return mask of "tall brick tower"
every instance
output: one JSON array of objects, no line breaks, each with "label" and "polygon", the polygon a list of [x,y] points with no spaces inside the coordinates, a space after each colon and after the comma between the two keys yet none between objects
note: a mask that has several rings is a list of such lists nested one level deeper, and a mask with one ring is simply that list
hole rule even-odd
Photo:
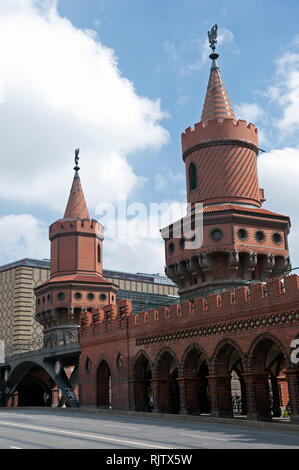
[{"label": "tall brick tower", "polygon": [[[278,275],[289,268],[288,236],[290,225],[289,217],[271,212],[262,208],[265,193],[259,187],[257,169],[257,158],[259,153],[257,128],[252,124],[242,120],[237,121],[217,64],[218,54],[214,53],[217,40],[217,25],[209,33],[210,44],[214,52],[209,56],[212,61],[205,100],[200,121],[193,128],[188,127],[182,135],[182,154],[186,170],[186,176],[188,211],[186,217],[161,230],[165,242],[166,264],[165,272],[178,286],[181,298],[189,298],[253,280],[264,280],[271,275]],[[196,216],[202,215],[203,227],[196,232],[195,237],[203,243],[194,243],[191,249],[186,234],[181,232],[181,227],[189,221],[191,228],[196,226]]]},{"label": "tall brick tower", "polygon": [[81,311],[102,307],[109,304],[116,304],[116,297],[118,286],[105,280],[102,276],[102,244],[104,237],[104,227],[94,219],[90,219],[83,192],[79,175],[78,159],[79,149],[77,149],[75,158],[76,166],[74,167],[75,173],[67,205],[63,219],[59,219],[49,227],[49,237],[51,244],[51,257],[50,280],[35,289],[36,301],[36,320],[44,326],[45,344],[47,340],[47,334],[57,330],[78,325]]}]

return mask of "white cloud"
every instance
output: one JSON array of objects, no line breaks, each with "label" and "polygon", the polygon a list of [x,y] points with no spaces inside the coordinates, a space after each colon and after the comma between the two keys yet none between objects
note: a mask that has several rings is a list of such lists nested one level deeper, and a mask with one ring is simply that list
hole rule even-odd
[{"label": "white cloud", "polygon": [[[104,257],[104,265],[106,269],[113,269],[134,272],[164,273],[165,257],[164,241],[161,236],[160,230],[177,220],[186,215],[186,205],[177,201],[164,201],[163,203],[155,204],[153,203],[148,207],[140,203],[132,203],[120,210],[120,202],[117,208],[110,207],[109,213],[106,207],[98,207],[98,220],[105,226]],[[104,217],[99,216],[104,213]]]},{"label": "white cloud", "polygon": [[113,269],[126,272],[136,272],[157,273],[164,274],[165,257],[164,244],[164,240],[154,239],[137,239],[128,241],[121,240],[106,240],[104,247],[104,263],[105,269]]},{"label": "white cloud", "polygon": [[299,251],[298,242],[299,222],[298,199],[299,163],[299,149],[286,147],[282,149],[275,149],[268,153],[262,154],[258,160],[259,178],[260,185],[265,191],[265,196],[267,200],[263,207],[272,211],[289,216],[291,220],[291,229],[289,237],[289,246],[293,268],[299,266]]},{"label": "white cloud", "polygon": [[277,104],[280,108],[280,117],[275,119],[274,123],[281,132],[282,136],[285,136],[299,129],[299,43],[299,36],[296,36],[293,40],[289,48],[292,48],[292,52],[287,52],[282,55],[275,61],[276,69],[276,73],[265,94],[269,98],[270,102]]},{"label": "white cloud", "polygon": [[[156,175],[155,176],[155,190],[157,191],[161,191],[162,189],[166,189],[170,190],[176,194],[177,194],[177,190],[181,185],[181,183],[185,183],[185,175],[182,171],[182,173],[175,173],[171,170],[168,168],[166,168]],[[176,187],[174,190],[173,184],[175,183]]]},{"label": "white cloud", "polygon": [[[258,127],[258,133],[259,145],[269,145],[270,143],[266,126],[268,122],[267,114],[265,110],[261,106],[254,102],[250,103],[246,102],[234,106],[234,111],[237,119],[245,120],[252,123]],[[260,126],[260,122],[264,126],[262,127]]]},{"label": "white cloud", "polygon": [[235,106],[234,109],[237,118],[240,119],[247,120],[245,121],[250,122],[254,123],[259,120],[265,117],[265,112],[263,108],[257,104],[255,103],[242,103],[240,104]]},{"label": "white cloud", "polygon": [[12,214],[6,216],[0,217],[0,263],[2,264],[15,261],[24,257],[41,258],[49,258],[48,226],[46,224],[29,214],[16,215]]},{"label": "white cloud", "polygon": [[154,101],[136,94],[133,83],[122,76],[113,50],[104,46],[93,31],[81,30],[73,26],[70,21],[59,16],[54,0],[1,0],[0,12],[0,82],[4,90],[4,103],[0,105],[1,153],[4,157],[1,166],[0,198],[32,204],[40,204],[63,212],[72,179],[73,150],[80,146],[80,162],[83,187],[89,207],[93,208],[101,201],[112,201],[117,193],[127,196],[143,184],[143,180],[137,176],[127,159],[129,154],[150,147],[158,149],[170,139],[168,133],[159,123],[165,116],[159,100]]}]

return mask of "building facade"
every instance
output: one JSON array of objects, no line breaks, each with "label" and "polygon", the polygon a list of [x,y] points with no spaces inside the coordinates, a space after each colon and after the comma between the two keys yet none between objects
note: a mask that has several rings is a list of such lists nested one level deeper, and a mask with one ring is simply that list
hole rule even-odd
[{"label": "building facade", "polygon": [[[30,358],[11,359],[5,367],[8,374],[0,376],[4,390],[1,403],[26,403],[25,392],[32,393],[36,379],[50,398],[45,403],[55,405],[86,406],[152,412],[207,414],[218,417],[231,417],[237,414],[246,415],[248,419],[269,421],[284,414],[291,414],[291,422],[299,423],[299,369],[292,350],[292,341],[299,337],[299,277],[291,273],[287,238],[290,228],[289,217],[262,209],[265,194],[259,186],[256,162],[259,151],[257,130],[254,125],[236,119],[216,61],[219,56],[213,52],[207,92],[200,123],[182,133],[182,154],[186,169],[188,211],[186,217],[161,230],[165,242],[166,274],[178,286],[179,302],[140,309],[133,308],[131,299],[119,297],[119,285],[126,296],[129,281],[137,284],[137,280],[120,277],[118,286],[110,272],[105,277],[102,264],[104,229],[96,220],[90,219],[81,185],[77,160],[72,188],[64,217],[50,226],[51,258],[49,277],[35,289],[35,321],[43,327],[43,346]],[[79,328],[80,332],[73,345],[67,332]],[[146,276],[139,274],[140,287]],[[56,398],[60,389],[63,396]]]}]

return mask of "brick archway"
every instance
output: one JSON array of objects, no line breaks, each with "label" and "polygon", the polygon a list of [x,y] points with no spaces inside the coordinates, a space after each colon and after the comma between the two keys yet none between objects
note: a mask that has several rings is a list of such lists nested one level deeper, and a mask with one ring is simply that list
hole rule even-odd
[{"label": "brick archway", "polygon": [[207,354],[201,346],[196,343],[192,343],[185,351],[181,362],[182,378],[184,384],[183,391],[184,389],[186,413],[191,414],[195,414],[210,413],[210,393],[208,381],[209,369],[209,363]]},{"label": "brick archway", "polygon": [[[248,376],[247,380],[248,400],[248,415],[249,419],[262,420],[270,421],[273,417],[281,416],[282,406],[281,394],[279,381],[280,371],[285,369],[289,364],[289,359],[288,354],[283,345],[275,336],[267,332],[265,332],[255,338],[251,345],[248,355]],[[288,398],[284,397],[284,400],[288,401]]]},{"label": "brick archway", "polygon": [[244,355],[242,350],[238,344],[233,340],[229,338],[225,338],[217,345],[213,354],[211,368],[211,374],[209,379],[211,390],[211,415],[219,417],[233,417],[234,414],[247,414],[247,405],[246,384],[243,376],[244,372]]},{"label": "brick archway", "polygon": [[133,373],[134,395],[134,401],[135,411],[143,411],[150,412],[153,406],[152,391],[152,369],[150,361],[147,355],[144,351],[140,351],[135,358],[133,362]]},{"label": "brick archway", "polygon": [[180,396],[178,379],[179,375],[179,363],[176,356],[169,347],[164,347],[159,353],[155,362],[155,375],[154,386],[155,390],[154,395],[154,410],[160,412],[173,413],[175,414],[180,412]]},{"label": "brick archway", "polygon": [[111,378],[111,370],[106,360],[102,359],[99,364],[97,370],[96,376],[97,396],[97,406],[103,408],[110,408],[112,399]]}]

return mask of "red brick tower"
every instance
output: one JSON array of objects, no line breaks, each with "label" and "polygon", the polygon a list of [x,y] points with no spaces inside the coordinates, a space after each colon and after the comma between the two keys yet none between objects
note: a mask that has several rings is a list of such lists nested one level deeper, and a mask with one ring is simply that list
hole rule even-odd
[{"label": "red brick tower", "polygon": [[[186,129],[182,136],[182,154],[186,169],[186,176],[188,211],[187,216],[161,231],[165,240],[166,260],[166,274],[178,285],[180,295],[184,298],[202,295],[210,291],[224,288],[251,280],[263,280],[273,274],[277,275],[289,268],[289,258],[287,237],[290,226],[289,217],[271,212],[261,208],[264,198],[263,190],[259,188],[257,171],[258,143],[258,132],[254,125],[236,119],[216,61],[219,56],[215,52],[215,43],[211,42],[213,52],[210,56],[212,62],[205,101],[200,122]],[[189,235],[182,232],[181,227],[189,221],[193,230],[196,224],[196,217],[201,213],[203,220],[202,231],[198,230],[194,241],[194,231],[189,231],[193,246],[188,243]]]},{"label": "red brick tower", "polygon": [[62,327],[79,325],[80,311],[104,307],[105,305],[116,304],[116,295],[119,287],[102,278],[102,244],[104,237],[104,227],[95,220],[90,218],[82,189],[79,175],[78,158],[79,150],[76,150],[76,160],[75,173],[69,198],[63,219],[58,220],[49,227],[49,238],[51,242],[51,257],[50,280],[42,285],[35,289],[36,301],[36,318],[44,327],[44,333],[51,332]]}]

